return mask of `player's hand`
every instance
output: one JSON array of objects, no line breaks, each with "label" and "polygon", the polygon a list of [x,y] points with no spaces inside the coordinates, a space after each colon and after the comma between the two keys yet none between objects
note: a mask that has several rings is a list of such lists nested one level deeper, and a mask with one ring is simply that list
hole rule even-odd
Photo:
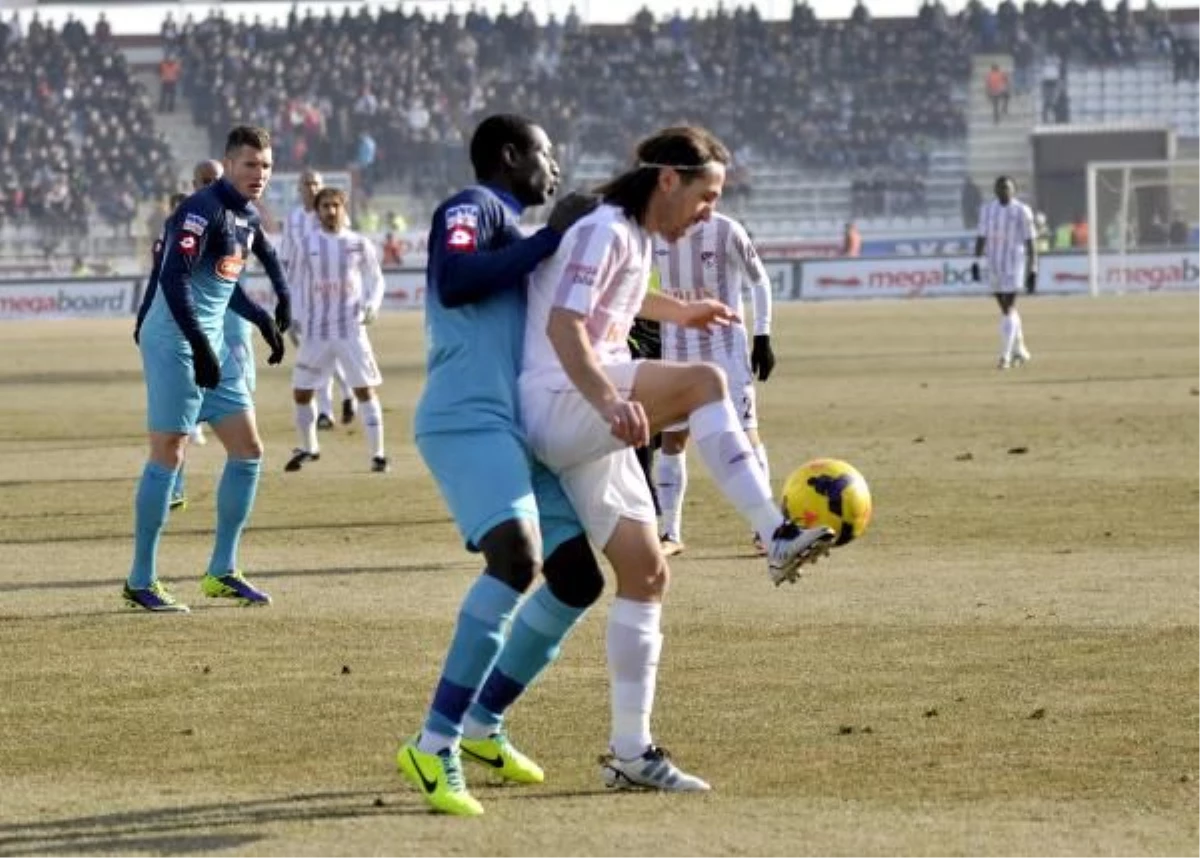
[{"label": "player's hand", "polygon": [[1026,274],[1025,289],[1028,294],[1034,294],[1037,288],[1038,272],[1036,269],[1032,269]]},{"label": "player's hand", "polygon": [[378,311],[375,307],[368,305],[363,308],[362,315],[362,324],[365,326],[371,325],[378,317]]},{"label": "player's hand", "polygon": [[602,415],[609,424],[611,435],[632,447],[646,446],[650,439],[649,421],[641,404],[635,401],[618,399],[606,406],[602,411]]},{"label": "player's hand", "polygon": [[705,329],[713,327],[727,327],[732,323],[740,321],[738,315],[728,306],[714,299],[704,299],[685,304],[678,323],[682,327]]},{"label": "player's hand", "polygon": [[971,273],[972,281],[977,283],[981,281],[981,271],[979,261],[974,261],[971,266]]},{"label": "player's hand", "polygon": [[600,204],[600,198],[596,195],[572,192],[559,199],[555,204],[548,218],[547,225],[561,235],[565,233],[575,222],[589,214]]},{"label": "player's hand", "polygon": [[292,323],[291,304],[290,296],[283,295],[277,297],[277,302],[274,315],[276,326],[280,332],[287,332]]},{"label": "player's hand", "polygon": [[767,381],[776,363],[771,346],[769,335],[763,334],[754,336],[751,354],[751,362],[752,374],[757,376],[758,380],[763,382]]},{"label": "player's hand", "polygon": [[273,366],[281,363],[286,351],[284,338],[280,330],[272,319],[259,328],[261,334],[271,350],[267,360],[268,364]]},{"label": "player's hand", "polygon": [[214,389],[219,385],[221,376],[220,364],[210,344],[205,337],[199,341],[191,344],[192,348],[194,380],[198,387],[205,389]]}]

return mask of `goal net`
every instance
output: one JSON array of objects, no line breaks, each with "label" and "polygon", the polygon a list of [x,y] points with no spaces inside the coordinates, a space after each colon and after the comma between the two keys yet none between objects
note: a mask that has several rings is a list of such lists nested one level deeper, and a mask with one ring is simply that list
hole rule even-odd
[{"label": "goal net", "polygon": [[[1189,282],[1196,289],[1196,231],[1200,216],[1200,163],[1180,161],[1131,161],[1127,162],[1090,162],[1087,171],[1089,284],[1092,295],[1179,287]],[[1156,270],[1166,271],[1171,264],[1178,267],[1183,276],[1155,275]]]}]

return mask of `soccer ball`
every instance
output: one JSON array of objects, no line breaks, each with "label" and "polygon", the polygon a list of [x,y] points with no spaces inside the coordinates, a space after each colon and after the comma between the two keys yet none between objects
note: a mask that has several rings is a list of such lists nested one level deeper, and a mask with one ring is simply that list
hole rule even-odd
[{"label": "soccer ball", "polygon": [[816,459],[805,464],[793,472],[786,481],[781,502],[783,514],[803,527],[808,528],[824,525],[834,530],[837,535],[836,546],[841,546],[862,535],[867,529],[872,513],[872,502],[869,487],[861,473],[848,463],[834,459]]}]

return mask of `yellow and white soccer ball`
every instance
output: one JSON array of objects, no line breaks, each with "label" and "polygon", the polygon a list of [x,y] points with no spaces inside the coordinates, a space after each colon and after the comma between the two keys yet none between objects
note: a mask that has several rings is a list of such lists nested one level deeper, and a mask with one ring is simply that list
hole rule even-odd
[{"label": "yellow and white soccer ball", "polygon": [[786,480],[781,503],[783,514],[804,528],[822,525],[832,528],[838,536],[835,545],[841,546],[862,535],[868,527],[872,513],[872,501],[869,487],[861,473],[848,463],[840,460],[827,458],[812,460],[794,471]]}]

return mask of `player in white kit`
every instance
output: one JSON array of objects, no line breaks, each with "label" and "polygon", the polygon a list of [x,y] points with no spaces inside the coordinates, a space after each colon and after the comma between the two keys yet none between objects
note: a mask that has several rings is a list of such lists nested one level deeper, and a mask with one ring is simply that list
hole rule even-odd
[{"label": "player in white kit", "polygon": [[384,449],[382,408],[373,390],[383,382],[365,328],[377,318],[384,291],[384,281],[376,252],[370,240],[344,227],[346,198],[342,190],[326,186],[315,195],[320,228],[307,234],[296,248],[293,308],[293,326],[299,326],[301,339],[293,374],[293,396],[295,404],[295,422],[300,442],[284,470],[299,471],[305,462],[319,460],[320,450],[316,429],[317,414],[312,397],[335,361],[341,363],[361,409],[374,472],[387,472],[388,462]]},{"label": "player in white kit", "polygon": [[1001,311],[1001,339],[1002,347],[996,368],[1002,370],[1028,363],[1032,356],[1025,345],[1021,318],[1015,306],[1018,292],[1022,285],[1030,295],[1036,290],[1038,261],[1035,243],[1036,229],[1031,208],[1015,198],[1015,182],[1006,175],[995,180],[995,199],[981,206],[972,272],[973,281],[980,282],[983,277],[978,259],[986,253],[988,281]]},{"label": "player in white kit", "polygon": [[712,299],[688,302],[649,292],[653,234],[675,242],[693,225],[710,217],[723,188],[728,151],[704,129],[686,127],[663,130],[638,145],[636,166],[599,189],[605,203],[568,230],[557,252],[531,274],[523,369],[519,382],[522,414],[529,443],[539,459],[557,474],[591,540],[603,549],[617,576],[617,594],[610,611],[607,638],[612,713],[611,752],[602,764],[602,777],[611,788],[637,787],[673,791],[704,791],[709,784],[680,770],[651,738],[650,721],[662,642],[660,607],[670,573],[659,545],[654,505],[632,448],[648,444],[652,432],[684,419],[720,489],[770,546],[768,573],[775,584],[798,579],[800,566],[827,552],[835,537],[827,527],[804,530],[782,517],[730,399],[723,371],[712,364],[631,360],[627,339],[635,315],[690,328],[727,324],[736,318],[728,307]]},{"label": "player in white kit", "polygon": [[[743,290],[751,292],[754,320],[754,333],[752,350],[744,323],[738,321],[714,331],[690,329],[664,323],[661,331],[662,359],[683,362],[709,361],[724,369],[735,410],[769,483],[769,468],[766,451],[759,435],[754,380],[767,381],[775,362],[770,342],[771,286],[769,277],[744,228],[737,221],[717,212],[708,220],[697,224],[675,243],[655,238],[655,266],[663,294],[685,301],[712,298],[732,308],[739,319],[743,317]],[[654,479],[662,512],[661,545],[668,558],[683,551],[682,508],[688,480],[685,448],[689,437],[686,421],[668,427],[662,434],[662,445],[655,462]],[[761,554],[767,549],[756,533],[753,540]]]},{"label": "player in white kit", "polygon": [[[323,178],[320,173],[307,168],[300,174],[298,183],[301,205],[291,209],[284,223],[279,253],[288,281],[295,280],[296,273],[292,268],[304,236],[320,227],[315,205],[316,194],[323,186]],[[353,421],[355,414],[354,398],[340,363],[335,361],[328,374],[317,387],[318,411],[317,428],[322,430],[333,429],[333,382],[337,382],[342,395],[342,423],[347,424]],[[291,331],[293,343],[299,347],[299,331]]]}]

